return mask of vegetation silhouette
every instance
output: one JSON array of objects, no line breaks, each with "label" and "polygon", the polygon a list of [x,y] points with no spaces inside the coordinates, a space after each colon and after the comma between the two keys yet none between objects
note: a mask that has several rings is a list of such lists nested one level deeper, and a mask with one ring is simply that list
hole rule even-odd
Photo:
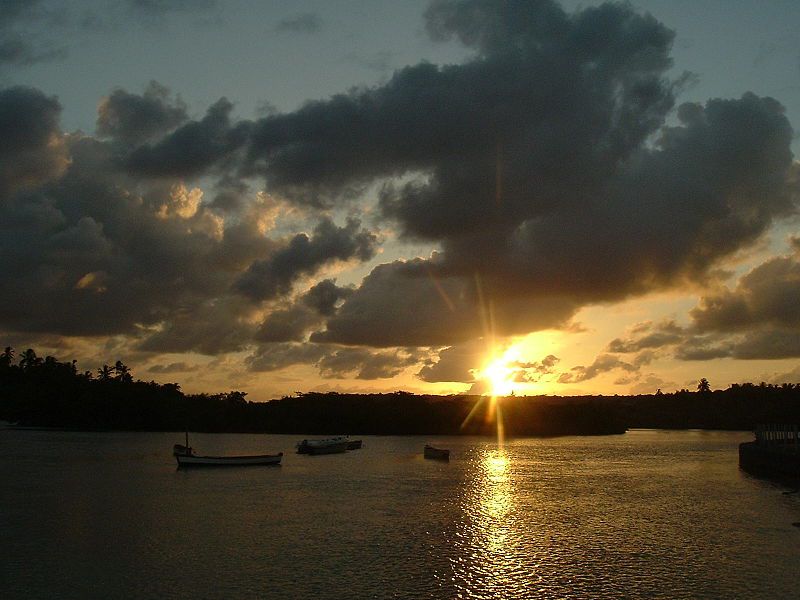
[{"label": "vegetation silhouette", "polygon": [[726,390],[711,390],[700,384],[696,393],[685,389],[673,393],[627,396],[508,396],[493,402],[482,396],[457,395],[449,396],[417,395],[402,391],[379,394],[353,394],[309,392],[266,402],[247,401],[245,392],[235,391],[211,394],[183,394],[179,384],[134,380],[130,369],[121,361],[99,368],[96,376],[90,371],[78,372],[76,361],[62,362],[51,356],[39,357],[33,349],[27,349],[16,362],[13,349],[7,346],[0,356],[0,419],[22,426],[93,430],[127,430],[292,433],[302,434],[451,435],[496,435],[498,405],[506,436],[598,435],[622,433],[629,428],[684,428],[744,430],[753,429],[756,423],[781,422],[800,422],[800,384],[734,384]]}]

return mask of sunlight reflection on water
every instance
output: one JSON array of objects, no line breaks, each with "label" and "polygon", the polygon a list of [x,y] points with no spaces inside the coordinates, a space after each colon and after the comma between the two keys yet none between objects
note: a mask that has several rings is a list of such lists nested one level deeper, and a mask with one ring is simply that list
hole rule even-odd
[{"label": "sunlight reflection on water", "polygon": [[[457,550],[451,559],[454,573],[453,582],[461,598],[504,597],[521,583],[520,576],[523,570],[515,556],[514,484],[511,467],[511,460],[504,449],[481,449],[471,458],[469,483],[461,502],[463,532],[456,539]],[[532,578],[535,574],[529,573],[526,577]]]}]

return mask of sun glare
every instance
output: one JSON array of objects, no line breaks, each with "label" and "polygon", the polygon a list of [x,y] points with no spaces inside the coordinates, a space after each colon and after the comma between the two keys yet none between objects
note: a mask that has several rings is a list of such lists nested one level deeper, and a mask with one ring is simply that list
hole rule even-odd
[{"label": "sun glare", "polygon": [[488,382],[491,395],[496,396],[506,396],[511,394],[513,389],[515,369],[509,366],[509,362],[504,355],[493,360],[482,370],[481,378]]}]

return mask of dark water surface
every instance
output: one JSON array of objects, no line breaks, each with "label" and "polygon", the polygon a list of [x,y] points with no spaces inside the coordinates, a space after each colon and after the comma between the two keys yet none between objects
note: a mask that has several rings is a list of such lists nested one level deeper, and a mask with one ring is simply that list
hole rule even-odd
[{"label": "dark water surface", "polygon": [[[201,454],[285,452],[283,466],[177,471],[170,451],[183,434],[26,431],[0,429],[0,596],[6,598],[304,598],[350,600],[361,598],[798,598],[797,575],[800,565],[799,495],[783,495],[783,488],[749,477],[737,468],[737,443],[751,438],[749,433],[633,431],[621,436],[510,440],[503,448],[484,438],[364,437],[365,448],[345,454],[311,457],[291,453],[298,436],[194,434],[190,442]],[[421,451],[427,441],[451,448],[451,463],[422,460]]]}]

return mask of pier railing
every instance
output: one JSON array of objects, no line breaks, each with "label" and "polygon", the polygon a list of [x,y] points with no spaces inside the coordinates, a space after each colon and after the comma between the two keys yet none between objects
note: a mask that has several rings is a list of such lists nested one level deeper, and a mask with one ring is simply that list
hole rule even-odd
[{"label": "pier railing", "polygon": [[798,425],[774,424],[758,424],[754,431],[756,437],[756,441],[759,446],[768,446],[773,448],[791,452],[800,453],[800,433]]}]

